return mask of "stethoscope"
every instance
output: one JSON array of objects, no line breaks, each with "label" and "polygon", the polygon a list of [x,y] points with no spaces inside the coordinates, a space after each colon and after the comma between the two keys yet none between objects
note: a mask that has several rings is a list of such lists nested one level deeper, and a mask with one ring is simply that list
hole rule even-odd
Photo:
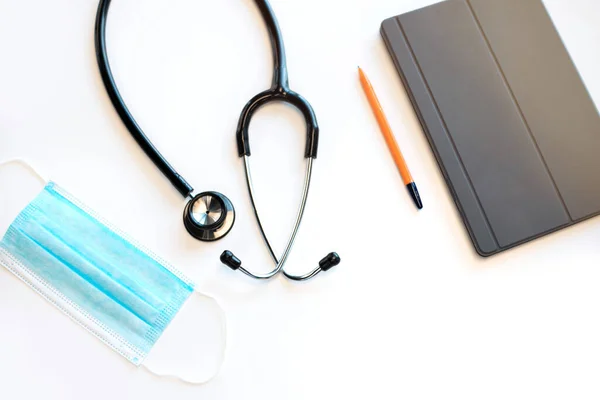
[{"label": "stethoscope", "polygon": [[[297,281],[304,281],[312,278],[323,271],[327,271],[340,263],[340,257],[334,251],[320,261],[318,267],[304,275],[293,275],[286,272],[284,267],[296,239],[306,206],[312,175],[313,162],[317,155],[319,130],[315,114],[310,104],[301,96],[289,89],[287,68],[283,38],[274,13],[267,0],[255,0],[268,29],[273,53],[273,78],[271,88],[257,95],[249,101],[242,111],[237,129],[237,144],[239,156],[244,158],[245,176],[252,207],[262,236],[276,266],[271,272],[264,274],[255,274],[243,266],[241,260],[230,251],[223,252],[220,258],[222,263],[234,270],[238,270],[253,278],[263,280],[272,278],[281,272],[289,279]],[[251,120],[257,110],[268,103],[276,101],[286,102],[297,108],[304,116],[307,127],[307,139],[305,152],[306,170],[301,201],[293,229],[281,258],[277,257],[265,232],[257,209],[249,162],[251,153],[248,133]],[[231,230],[235,221],[235,210],[230,200],[220,192],[208,191],[193,195],[194,189],[165,159],[144,133],[129,111],[117,88],[109,64],[106,47],[106,23],[111,0],[100,0],[96,20],[95,35],[96,55],[103,82],[113,105],[126,127],[140,147],[177,190],[186,198],[190,199],[184,210],[183,223],[190,235],[199,240],[209,242],[218,240],[226,236]]]}]

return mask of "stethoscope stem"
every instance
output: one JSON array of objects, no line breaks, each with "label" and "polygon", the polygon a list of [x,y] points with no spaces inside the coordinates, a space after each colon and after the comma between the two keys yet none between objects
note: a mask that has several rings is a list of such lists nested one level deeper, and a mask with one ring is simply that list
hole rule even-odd
[{"label": "stethoscope stem", "polygon": [[269,35],[271,43],[273,59],[273,76],[271,89],[276,89],[281,88],[284,90],[289,90],[288,76],[285,49],[282,36],[281,31],[274,13],[268,1],[264,0],[254,0],[258,7],[265,22]]}]

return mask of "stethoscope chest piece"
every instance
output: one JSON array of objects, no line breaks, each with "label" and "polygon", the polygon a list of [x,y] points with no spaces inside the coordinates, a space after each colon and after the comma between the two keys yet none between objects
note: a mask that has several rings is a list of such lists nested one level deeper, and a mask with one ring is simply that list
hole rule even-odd
[{"label": "stethoscope chest piece", "polygon": [[207,242],[215,241],[220,239],[227,235],[231,230],[235,221],[235,211],[231,202],[227,197],[220,193],[214,192],[204,192],[195,196],[185,207],[183,218],[186,229],[190,235],[199,240]]}]

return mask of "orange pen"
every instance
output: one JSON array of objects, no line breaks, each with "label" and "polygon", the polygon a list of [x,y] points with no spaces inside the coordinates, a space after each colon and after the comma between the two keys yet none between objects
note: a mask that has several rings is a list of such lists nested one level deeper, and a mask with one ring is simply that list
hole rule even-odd
[{"label": "orange pen", "polygon": [[381,105],[370,82],[361,68],[359,66],[359,75],[361,84],[370,104],[386,142],[388,148],[391,153],[395,163],[412,198],[418,209],[422,209],[423,205],[416,185],[409,170],[405,160],[396,141],[388,121],[384,113]]}]

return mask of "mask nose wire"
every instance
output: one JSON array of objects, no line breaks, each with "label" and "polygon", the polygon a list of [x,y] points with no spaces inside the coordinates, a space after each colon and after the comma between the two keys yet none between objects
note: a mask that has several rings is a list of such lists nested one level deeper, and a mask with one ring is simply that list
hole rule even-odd
[{"label": "mask nose wire", "polygon": [[24,167],[29,171],[44,185],[48,184],[48,180],[40,173],[38,169],[34,168],[32,164],[25,160],[20,158],[9,159],[4,161],[0,161],[0,169],[1,169],[9,165],[14,164],[20,165]]},{"label": "mask nose wire", "polygon": [[284,252],[280,260],[278,259],[266,234],[258,212],[255,200],[254,191],[250,169],[249,160],[249,156],[244,155],[244,165],[246,173],[246,177],[247,185],[254,213],[262,236],[274,262],[277,264],[275,269],[268,273],[263,275],[255,274],[240,266],[239,270],[245,274],[256,279],[266,280],[271,278],[281,272],[288,258],[294,243],[301,224],[306,206],[312,175],[312,158],[307,159],[306,171],[301,200],[295,223]]}]

